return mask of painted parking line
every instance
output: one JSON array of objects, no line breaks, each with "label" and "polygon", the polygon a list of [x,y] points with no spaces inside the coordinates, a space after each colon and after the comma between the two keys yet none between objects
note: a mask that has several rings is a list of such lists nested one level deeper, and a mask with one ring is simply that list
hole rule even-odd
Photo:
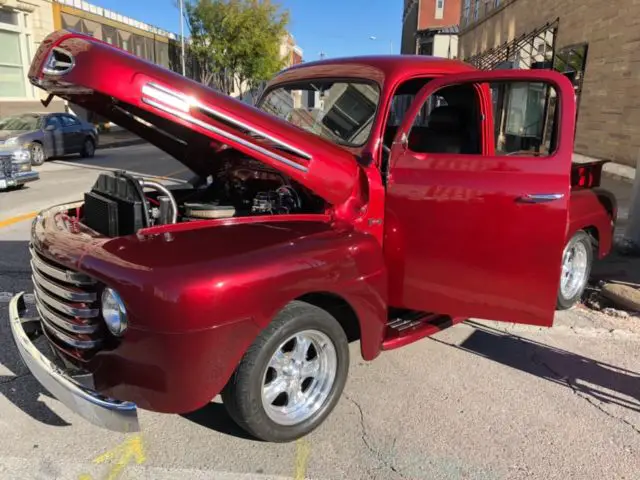
[{"label": "painted parking line", "polygon": [[38,212],[31,212],[11,217],[0,221],[0,228],[4,228],[20,222],[32,219],[36,216]]}]

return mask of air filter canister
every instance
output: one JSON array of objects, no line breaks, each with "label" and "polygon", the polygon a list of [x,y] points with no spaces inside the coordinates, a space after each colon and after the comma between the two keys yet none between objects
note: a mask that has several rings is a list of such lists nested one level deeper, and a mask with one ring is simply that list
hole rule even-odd
[{"label": "air filter canister", "polygon": [[185,215],[188,217],[202,219],[212,219],[233,217],[235,214],[235,208],[232,206],[221,206],[214,203],[184,203],[185,211]]}]

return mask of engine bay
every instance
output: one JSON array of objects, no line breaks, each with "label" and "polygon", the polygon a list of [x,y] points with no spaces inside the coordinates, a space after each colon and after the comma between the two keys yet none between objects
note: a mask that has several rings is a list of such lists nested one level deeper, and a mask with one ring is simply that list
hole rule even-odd
[{"label": "engine bay", "polygon": [[175,185],[164,185],[150,179],[140,178],[123,171],[101,173],[91,190],[85,194],[81,221],[90,228],[106,236],[113,237],[133,234],[142,228],[174,223],[263,215],[281,215],[307,213],[325,213],[326,203],[307,189],[276,170],[248,157],[235,157],[222,162],[214,172],[205,178],[197,177],[188,183]]}]

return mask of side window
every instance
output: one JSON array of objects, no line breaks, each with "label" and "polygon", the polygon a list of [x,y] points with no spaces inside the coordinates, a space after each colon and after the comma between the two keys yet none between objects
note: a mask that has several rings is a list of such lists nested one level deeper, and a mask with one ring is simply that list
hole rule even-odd
[{"label": "side window", "polygon": [[480,96],[474,86],[470,84],[464,84],[444,88],[428,98],[413,123],[408,136],[408,148],[417,153],[479,154],[482,152],[481,137],[482,125],[481,121]]},{"label": "side window", "polygon": [[61,127],[61,123],[59,118],[57,115],[53,115],[49,117],[48,117],[46,125],[47,128],[51,128],[52,126],[56,129],[58,129]]},{"label": "side window", "polygon": [[65,126],[74,126],[79,125],[79,121],[73,117],[68,115],[65,115],[61,116],[62,120],[62,124]]},{"label": "side window", "polygon": [[547,156],[555,151],[556,135],[556,92],[554,88],[544,83],[532,82],[504,82],[490,85],[490,89],[492,101],[494,149],[496,155],[524,155]]},{"label": "side window", "polygon": [[[545,156],[553,152],[557,141],[556,116],[556,92],[551,86],[538,82],[519,81],[481,84],[463,84],[446,87],[438,91],[428,99],[414,121],[408,136],[408,148],[415,153],[469,154],[481,155],[483,151],[498,156],[528,155]],[[491,145],[483,145],[483,137],[493,140]],[[482,98],[489,100],[485,106]],[[482,135],[485,128],[487,135]]]}]

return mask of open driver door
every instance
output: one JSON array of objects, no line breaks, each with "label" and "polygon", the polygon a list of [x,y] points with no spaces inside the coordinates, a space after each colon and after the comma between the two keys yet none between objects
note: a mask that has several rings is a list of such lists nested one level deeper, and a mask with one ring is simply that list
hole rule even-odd
[{"label": "open driver door", "polygon": [[[394,307],[465,317],[470,317],[544,326],[552,326],[561,274],[561,263],[568,221],[571,165],[574,141],[575,99],[572,84],[560,73],[539,70],[515,71],[500,70],[446,75],[429,82],[418,92],[398,131],[392,147],[388,181],[385,228],[385,248],[390,267],[390,304]],[[426,116],[426,126],[416,127],[418,121]],[[495,92],[507,90],[507,95],[497,98]]]}]

